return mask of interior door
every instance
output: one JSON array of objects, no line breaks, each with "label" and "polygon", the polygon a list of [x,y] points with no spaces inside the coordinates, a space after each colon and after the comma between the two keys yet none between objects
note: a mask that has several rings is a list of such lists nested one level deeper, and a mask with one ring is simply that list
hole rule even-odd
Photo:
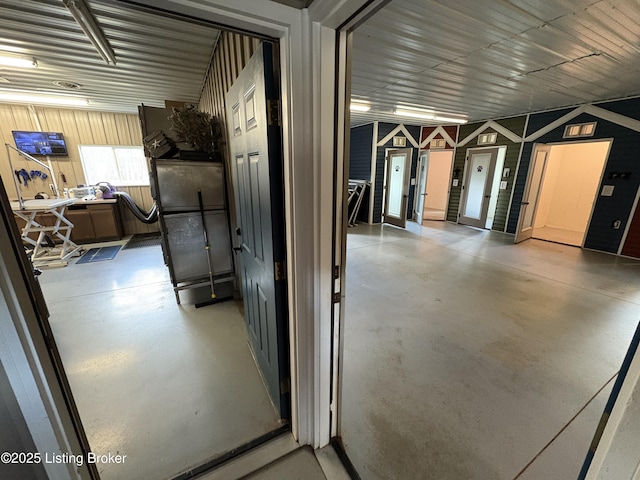
[{"label": "interior door", "polygon": [[446,217],[446,212],[448,204],[453,161],[453,150],[447,150],[443,151],[430,151],[428,159],[423,210],[422,220],[429,220],[444,221]]},{"label": "interior door", "polygon": [[547,161],[550,150],[550,146],[536,145],[530,166],[524,194],[521,203],[520,213],[516,232],[515,243],[519,243],[532,237],[535,219],[535,212]]},{"label": "interior door", "polygon": [[407,205],[409,193],[409,182],[411,155],[411,149],[390,150],[387,156],[386,193],[385,195],[384,222],[404,228],[406,224]]},{"label": "interior door", "polygon": [[252,351],[273,403],[283,419],[288,417],[290,401],[288,391],[289,378],[287,336],[286,284],[284,278],[284,265],[285,255],[283,203],[283,182],[280,127],[277,119],[268,114],[278,111],[279,92],[274,76],[275,54],[272,44],[263,41],[226,95],[227,121],[237,219],[237,235],[246,326]]},{"label": "interior door", "polygon": [[422,222],[425,202],[425,198],[427,194],[426,189],[428,169],[429,152],[424,152],[420,155],[418,179],[418,183],[416,193],[417,194],[416,199],[414,213],[414,217],[418,222]]},{"label": "interior door", "polygon": [[498,152],[498,148],[489,148],[491,149],[472,150],[467,161],[463,187],[462,207],[459,218],[459,223],[475,226],[481,228],[485,227],[489,204],[494,171]]}]

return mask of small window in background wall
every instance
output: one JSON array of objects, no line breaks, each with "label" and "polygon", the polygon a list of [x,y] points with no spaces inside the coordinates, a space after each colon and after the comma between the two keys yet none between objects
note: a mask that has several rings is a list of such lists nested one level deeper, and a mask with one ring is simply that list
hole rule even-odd
[{"label": "small window in background wall", "polygon": [[393,138],[393,146],[396,147],[405,147],[406,145],[406,137],[396,136],[394,137]]},{"label": "small window in background wall", "polygon": [[431,141],[430,149],[442,149],[446,148],[446,140],[444,139],[435,139]]},{"label": "small window in background wall", "polygon": [[497,134],[498,133],[494,132],[492,133],[488,133],[482,134],[478,136],[477,144],[480,145],[488,145],[495,144],[497,140]]},{"label": "small window in background wall", "polygon": [[144,152],[143,147],[131,146],[85,145],[80,145],[79,148],[82,165],[87,185],[94,185],[100,182],[106,182],[118,186],[149,186],[149,174],[147,162]]},{"label": "small window in background wall", "polygon": [[595,132],[596,122],[592,122],[588,123],[571,125],[566,126],[563,137],[564,138],[584,137],[593,136]]}]

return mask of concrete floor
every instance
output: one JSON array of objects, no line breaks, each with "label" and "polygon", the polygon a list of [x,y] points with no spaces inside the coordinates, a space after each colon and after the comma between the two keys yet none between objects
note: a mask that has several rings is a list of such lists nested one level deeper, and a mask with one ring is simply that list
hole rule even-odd
[{"label": "concrete floor", "polygon": [[318,461],[311,447],[299,448],[299,449],[256,472],[246,477],[246,480],[327,480]]},{"label": "concrete floor", "polygon": [[359,226],[349,230],[342,405],[342,436],[347,454],[363,479],[576,479],[605,403],[640,316],[640,262],[534,239],[514,246],[513,236],[441,222],[426,222],[423,228],[411,222],[406,231],[389,226]]},{"label": "concrete floor", "polygon": [[184,301],[177,306],[159,245],[120,251],[114,260],[45,270],[40,280],[51,315],[50,321],[93,453],[127,455],[125,464],[101,464],[99,470],[104,480],[162,479],[170,478],[280,426],[248,347],[244,321],[239,305],[232,301],[196,309]]},{"label": "concrete floor", "polygon": [[573,231],[559,228],[549,227],[543,227],[541,228],[534,228],[532,237],[536,239],[546,240],[558,243],[575,246],[581,246],[585,235],[585,231]]}]

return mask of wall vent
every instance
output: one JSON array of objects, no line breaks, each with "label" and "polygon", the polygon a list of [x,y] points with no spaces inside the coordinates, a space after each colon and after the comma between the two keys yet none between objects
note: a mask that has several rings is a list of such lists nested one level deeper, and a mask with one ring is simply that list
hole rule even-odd
[{"label": "wall vent", "polygon": [[488,145],[495,144],[497,140],[497,134],[498,133],[495,132],[491,133],[479,134],[477,144],[480,145]]},{"label": "wall vent", "polygon": [[567,125],[565,128],[563,138],[588,137],[593,136],[595,132],[596,122],[590,122],[581,124]]}]

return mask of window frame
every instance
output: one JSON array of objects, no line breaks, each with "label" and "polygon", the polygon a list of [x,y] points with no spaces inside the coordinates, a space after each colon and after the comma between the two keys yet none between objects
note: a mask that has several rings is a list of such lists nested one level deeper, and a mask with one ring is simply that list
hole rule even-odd
[{"label": "window frame", "polygon": [[[115,186],[122,187],[150,187],[150,179],[148,174],[149,168],[149,163],[142,146],[134,145],[91,144],[79,144],[78,150],[83,173],[86,185],[94,185],[100,182],[107,182]],[[83,147],[111,148],[113,157],[118,177],[117,182],[112,179],[98,179],[90,178],[91,172],[88,172],[83,151]],[[122,175],[118,168],[118,163],[117,161],[116,150],[129,150],[134,149],[139,151],[142,155],[141,159],[144,159],[144,163],[147,174],[144,178],[133,181],[126,181],[122,179]]]}]

